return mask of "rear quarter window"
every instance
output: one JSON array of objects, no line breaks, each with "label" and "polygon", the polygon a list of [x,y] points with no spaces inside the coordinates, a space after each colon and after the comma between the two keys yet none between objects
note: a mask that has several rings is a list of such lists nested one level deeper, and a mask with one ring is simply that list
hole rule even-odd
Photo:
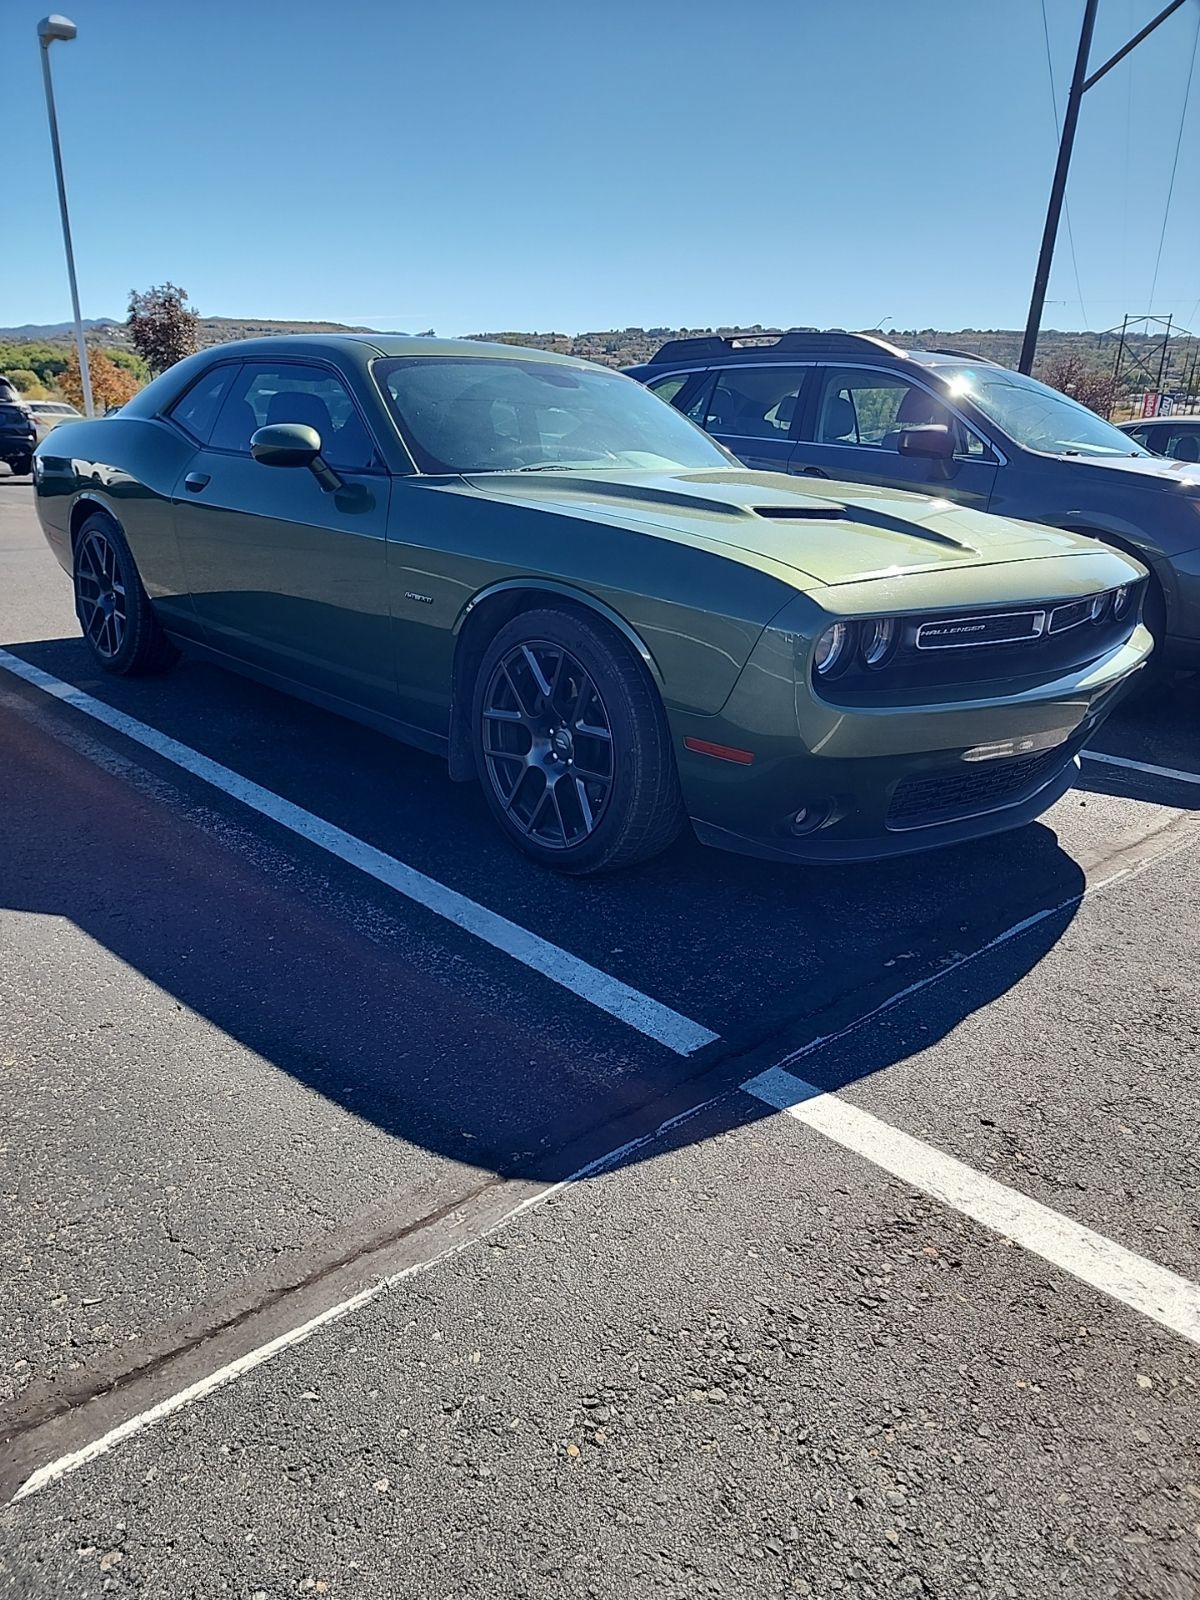
[{"label": "rear quarter window", "polygon": [[201,444],[208,443],[219,410],[235,374],[239,369],[239,364],[227,362],[202,374],[184,394],[164,413],[191,437]]}]

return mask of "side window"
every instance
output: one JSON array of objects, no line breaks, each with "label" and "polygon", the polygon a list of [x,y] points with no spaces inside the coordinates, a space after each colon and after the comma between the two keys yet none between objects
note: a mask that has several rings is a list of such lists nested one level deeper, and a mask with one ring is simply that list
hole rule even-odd
[{"label": "side window", "polygon": [[1188,428],[1167,429],[1168,438],[1163,453],[1171,459],[1188,462],[1200,462],[1200,427],[1193,426]]},{"label": "side window", "polygon": [[708,407],[707,403],[715,381],[715,373],[693,373],[675,374],[647,385],[659,397],[670,402],[681,413],[700,426],[704,426]]},{"label": "side window", "polygon": [[168,411],[167,415],[196,441],[202,444],[207,443],[223,399],[232,380],[238,369],[237,363],[225,363],[214,368],[200,377]]},{"label": "side window", "polygon": [[789,436],[806,370],[801,367],[786,368],[748,366],[719,369],[703,425],[711,432],[721,435],[781,440]]},{"label": "side window", "polygon": [[321,438],[321,454],[330,466],[351,471],[369,469],[375,462],[375,450],[347,389],[340,379],[328,369],[285,362],[246,362],[226,397],[210,441],[213,448],[248,453],[251,437],[260,427],[282,423],[298,423],[314,428]]},{"label": "side window", "polygon": [[691,374],[683,373],[670,376],[647,384],[648,388],[661,399],[670,403],[674,403],[675,399],[687,382]]},{"label": "side window", "polygon": [[981,441],[961,426],[949,408],[924,389],[910,383],[898,374],[858,369],[833,369],[825,374],[818,407],[815,440],[820,443],[898,452],[900,436],[907,427],[939,423],[952,428],[958,453],[985,457],[986,451]]}]

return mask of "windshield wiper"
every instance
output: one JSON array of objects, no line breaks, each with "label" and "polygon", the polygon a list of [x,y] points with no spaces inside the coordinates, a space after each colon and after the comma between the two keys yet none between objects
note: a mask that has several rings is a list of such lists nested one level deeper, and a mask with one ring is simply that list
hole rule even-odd
[{"label": "windshield wiper", "polygon": [[525,465],[511,470],[523,473],[536,472],[567,472],[597,470],[605,470],[601,463],[593,462],[581,462],[579,463],[545,463]]}]

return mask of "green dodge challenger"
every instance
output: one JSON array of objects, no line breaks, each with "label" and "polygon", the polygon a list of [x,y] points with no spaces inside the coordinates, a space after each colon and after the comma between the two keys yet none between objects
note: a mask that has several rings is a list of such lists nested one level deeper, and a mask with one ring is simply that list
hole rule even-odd
[{"label": "green dodge challenger", "polygon": [[1132,559],[1082,537],[974,512],[936,497],[746,470],[701,430],[631,379],[568,357],[478,342],[370,335],[274,338],[233,343],[186,359],[153,382],[113,418],[62,424],[38,448],[34,470],[38,514],[57,559],[72,577],[80,626],[97,665],[117,674],[164,670],[182,647],[445,756],[455,779],[478,778],[500,828],[535,861],[576,874],[620,867],[661,851],[688,821],[704,842],[777,860],[864,861],[942,845],[1029,823],[1071,785],[1079,749],[1145,661],[1152,642],[1140,619],[1146,572]]}]

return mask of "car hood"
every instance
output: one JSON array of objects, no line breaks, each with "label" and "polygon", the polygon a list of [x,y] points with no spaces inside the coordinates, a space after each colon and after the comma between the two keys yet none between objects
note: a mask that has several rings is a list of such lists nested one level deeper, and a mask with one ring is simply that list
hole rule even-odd
[{"label": "car hood", "polygon": [[720,546],[749,564],[787,568],[823,586],[914,572],[980,566],[1095,549],[1093,542],[1073,534],[974,511],[939,498],[876,487],[793,478],[783,474],[730,469],[668,473],[488,473],[469,476],[467,482],[481,495],[538,509],[612,522],[700,546]]},{"label": "car hood", "polygon": [[1074,468],[1086,467],[1104,473],[1110,481],[1113,475],[1122,476],[1131,482],[1150,487],[1161,487],[1169,490],[1181,488],[1186,492],[1200,493],[1200,464],[1177,461],[1158,456],[1115,456],[1060,456],[1055,458],[1067,462]]}]

